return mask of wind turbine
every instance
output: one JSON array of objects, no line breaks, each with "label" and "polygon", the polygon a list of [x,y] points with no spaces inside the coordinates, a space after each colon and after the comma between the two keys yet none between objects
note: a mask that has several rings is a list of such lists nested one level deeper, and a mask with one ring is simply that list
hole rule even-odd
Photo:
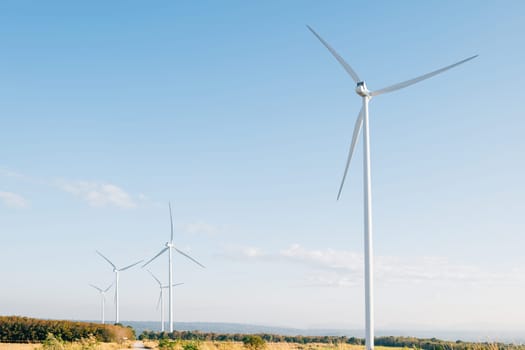
[{"label": "wind turbine", "polygon": [[354,150],[362,128],[364,136],[364,154],[363,158],[364,166],[364,236],[365,276],[365,344],[367,350],[374,349],[374,322],[373,315],[374,311],[373,288],[373,258],[372,235],[372,214],[371,191],[370,149],[369,126],[369,116],[368,105],[371,99],[377,96],[404,88],[434,76],[473,59],[479,55],[477,55],[467,58],[458,62],[415,78],[373,91],[369,91],[365,83],[342,57],[309,26],[306,27],[313,33],[330,52],[343,67],[357,85],[356,88],[356,93],[362,97],[362,107],[359,113],[355,124],[351,143],[347,160],[337,198],[339,200]]},{"label": "wind turbine", "polygon": [[88,284],[92,287],[99,291],[99,293],[101,296],[101,323],[104,324],[105,322],[105,293],[112,287],[113,283],[112,283],[105,289],[104,290],[92,284]]},{"label": "wind turbine", "polygon": [[[164,324],[164,304],[163,293],[164,289],[169,288],[169,287],[170,286],[166,285],[163,286],[159,279],[148,269],[149,274],[152,276],[159,285],[160,292],[159,294],[159,298],[157,304],[157,309],[158,309],[160,305],[161,313],[161,331],[163,332],[165,331]],[[172,285],[173,287],[184,284],[182,283],[177,283]]]},{"label": "wind turbine", "polygon": [[143,260],[138,261],[132,264],[119,269],[110,260],[101,253],[98,251],[95,252],[99,255],[109,263],[113,268],[113,272],[115,272],[115,323],[119,323],[120,322],[119,313],[119,273],[128,269],[142,262]]},{"label": "wind turbine", "polygon": [[169,203],[170,220],[171,228],[171,232],[170,241],[166,243],[164,248],[156,255],[143,265],[142,266],[143,268],[165,252],[168,251],[169,253],[169,326],[170,332],[173,332],[173,271],[173,267],[172,260],[173,250],[184,256],[189,259],[203,268],[205,268],[205,266],[187,254],[175,247],[173,240],[174,233],[173,226],[173,221],[172,217],[171,204]]}]

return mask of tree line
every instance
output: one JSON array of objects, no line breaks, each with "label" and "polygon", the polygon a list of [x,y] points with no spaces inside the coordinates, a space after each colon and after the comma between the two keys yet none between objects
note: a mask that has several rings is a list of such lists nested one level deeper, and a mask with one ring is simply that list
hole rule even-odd
[{"label": "tree line", "polygon": [[[210,341],[229,341],[242,342],[250,335],[238,333],[232,334],[212,333],[196,331],[180,331],[166,332],[144,331],[139,337],[139,339],[157,340],[164,339],[170,339]],[[297,336],[270,334],[262,333],[257,335],[267,342],[281,342],[307,344],[308,343],[346,343],[359,345],[364,343],[364,340],[352,337],[318,336]]]},{"label": "tree line", "polygon": [[13,316],[0,316],[0,342],[22,342],[31,343],[42,342],[51,334],[64,341],[70,342],[95,337],[97,341],[104,342],[115,342],[120,341],[125,338],[130,339],[134,339],[134,329],[117,325],[113,325],[61,320],[45,320],[25,317]]},{"label": "tree line", "polygon": [[[394,347],[429,350],[525,350],[525,346],[500,343],[484,343],[464,342],[460,340],[454,342],[441,340],[435,338],[425,339],[411,337],[385,336],[385,337],[375,337],[375,345],[379,346]],[[212,341],[226,341],[243,342],[248,335],[238,333],[232,334],[212,333],[196,331],[184,331],[164,332],[144,331],[139,337],[139,339],[158,340],[162,339]],[[303,344],[317,343],[326,344],[343,344],[364,345],[364,339],[360,338],[343,336],[323,336],[281,335],[262,333],[256,335],[268,342],[281,342]]]}]

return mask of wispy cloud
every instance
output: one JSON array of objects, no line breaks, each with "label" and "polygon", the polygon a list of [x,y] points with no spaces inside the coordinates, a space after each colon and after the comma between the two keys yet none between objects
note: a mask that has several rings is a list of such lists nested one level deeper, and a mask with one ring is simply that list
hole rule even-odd
[{"label": "wispy cloud", "polygon": [[0,191],[0,199],[5,206],[12,208],[28,208],[29,206],[29,201],[22,196],[18,194],[11,192]]},{"label": "wispy cloud", "polygon": [[41,179],[35,178],[26,174],[11,170],[7,168],[3,167],[0,166],[0,176],[19,180],[28,183],[40,185],[47,185],[46,181],[45,181]]},{"label": "wispy cloud", "polygon": [[[307,249],[297,244],[295,244],[278,252],[272,253],[265,252],[255,247],[242,247],[229,250],[225,255],[231,259],[250,261],[285,262],[303,265],[310,270],[304,278],[307,285],[326,286],[353,286],[362,283],[364,274],[363,269],[364,262],[363,255],[357,252],[329,249]],[[476,266],[455,263],[444,257],[420,256],[401,257],[397,256],[376,256],[374,269],[377,282],[390,284],[397,283],[457,283],[483,284],[492,283],[520,283],[525,282],[523,278],[517,279],[518,274],[514,271],[505,274],[488,271]]]},{"label": "wispy cloud", "polygon": [[25,178],[25,175],[12,171],[11,170],[0,167],[0,175],[7,177],[21,178]]},{"label": "wispy cloud", "polygon": [[195,223],[190,223],[183,226],[183,231],[188,233],[191,234],[203,234],[214,235],[218,233],[219,231],[218,227],[217,227],[213,225],[202,222],[193,222]]},{"label": "wispy cloud", "polygon": [[228,260],[243,261],[269,260],[271,261],[279,258],[278,256],[266,253],[260,249],[256,247],[248,246],[230,246],[223,252],[219,256]]},{"label": "wispy cloud", "polygon": [[[115,184],[101,181],[83,180],[74,181],[69,179],[57,178],[40,178],[31,176],[8,169],[4,167],[0,167],[0,176],[17,179],[25,183],[51,188],[69,193],[87,202],[89,206],[98,207],[107,207],[111,206],[125,209],[134,208],[141,206],[159,206],[161,204],[152,200],[142,193],[132,194],[126,191],[121,187]],[[205,230],[205,227],[200,228]]]},{"label": "wispy cloud", "polygon": [[59,188],[86,201],[90,206],[99,207],[113,206],[121,208],[134,208],[138,205],[131,195],[121,188],[113,184],[88,181],[59,181],[58,184]]},{"label": "wispy cloud", "polygon": [[362,268],[363,260],[362,255],[354,252],[346,251],[337,251],[332,249],[320,250],[308,250],[302,247],[298,244],[294,244],[287,248],[280,251],[279,256],[291,261],[303,263],[318,267],[326,268],[336,270],[358,271]]}]

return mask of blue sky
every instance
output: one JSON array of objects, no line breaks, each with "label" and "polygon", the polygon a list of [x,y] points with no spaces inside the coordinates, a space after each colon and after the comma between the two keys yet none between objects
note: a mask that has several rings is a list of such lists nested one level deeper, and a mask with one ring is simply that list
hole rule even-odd
[{"label": "blue sky", "polygon": [[[169,237],[168,201],[172,200],[178,244],[209,267],[203,271],[182,258],[176,257],[176,280],[186,283],[176,290],[176,321],[227,321],[303,327],[361,327],[364,319],[362,269],[362,149],[360,143],[340,202],[335,199],[360,101],[348,76],[304,25],[311,24],[365,79],[371,89],[390,85],[479,53],[477,59],[419,85],[375,99],[370,104],[376,265],[376,320],[378,328],[415,329],[523,329],[525,273],[523,206],[524,151],[522,107],[525,51],[522,46],[524,4],[518,1],[490,2],[317,2],[311,1],[220,2],[58,2],[8,1],[0,3],[0,204],[1,270],[0,313],[52,318],[97,319],[99,298],[87,283],[106,285],[113,279],[109,266],[94,253],[97,248],[121,266],[153,256]],[[145,271],[136,268],[122,275],[121,314],[122,320],[156,320],[157,285]],[[167,278],[165,258],[151,265],[154,272]]]}]

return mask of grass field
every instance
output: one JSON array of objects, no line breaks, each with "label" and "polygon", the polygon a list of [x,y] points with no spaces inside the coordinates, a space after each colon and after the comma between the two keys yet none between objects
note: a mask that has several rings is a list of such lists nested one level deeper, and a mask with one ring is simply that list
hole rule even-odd
[{"label": "grass field", "polygon": [[[314,343],[309,344],[289,343],[282,342],[274,343],[271,342],[266,344],[265,350],[363,350],[364,346],[345,344],[338,344],[334,345]],[[246,350],[242,342],[231,342],[227,341],[223,342],[215,341],[205,341],[200,343],[199,350]],[[157,341],[143,341],[144,345],[152,349],[157,349]],[[391,350],[400,349],[402,348],[386,347],[376,346],[375,349],[380,350]],[[178,344],[174,350],[182,350],[182,346]]]},{"label": "grass field", "polygon": [[[267,343],[265,350],[363,350],[364,346],[345,344],[334,345],[324,344],[306,344],[306,345],[295,343]],[[210,342],[206,341],[200,343],[199,349],[202,350],[247,350],[246,349],[241,342]],[[29,350],[42,349],[42,344],[4,344],[0,343],[0,350]],[[97,350],[110,350],[129,349],[132,345],[132,343],[121,345],[114,343],[100,343],[96,349]],[[158,349],[158,342],[154,341],[143,341],[144,345],[151,349]],[[378,350],[393,350],[401,348],[382,347],[380,346],[374,348]],[[178,344],[175,350],[182,350],[182,346]],[[69,349],[76,350],[74,343]]]},{"label": "grass field", "polygon": [[[22,344],[4,343],[0,343],[0,350],[38,350],[43,348],[41,344]],[[96,350],[112,350],[129,349],[130,344],[120,345],[116,343],[101,343],[97,346]],[[69,347],[66,347],[65,350],[79,350],[81,349],[80,345],[76,344],[69,344]]]}]

